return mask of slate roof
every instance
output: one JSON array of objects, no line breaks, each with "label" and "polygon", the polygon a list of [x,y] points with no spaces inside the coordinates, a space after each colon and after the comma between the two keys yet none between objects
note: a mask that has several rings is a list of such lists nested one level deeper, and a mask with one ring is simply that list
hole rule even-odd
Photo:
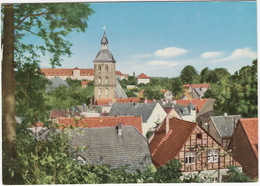
[{"label": "slate roof", "polygon": [[117,98],[127,98],[127,96],[124,90],[118,80],[119,79],[116,79],[116,83],[115,92]]},{"label": "slate roof", "polygon": [[87,161],[93,164],[109,164],[112,168],[116,168],[121,166],[128,165],[128,171],[134,171],[138,169],[142,171],[149,165],[152,164],[150,153],[147,140],[132,126],[122,126],[122,136],[118,135],[116,127],[94,128],[81,129],[80,135],[75,130],[71,133],[73,137],[72,140],[72,144],[79,147],[86,146],[86,150],[78,154]]},{"label": "slate roof", "polygon": [[184,105],[175,104],[174,106],[174,110],[181,116],[189,115],[191,114],[191,110],[196,110],[196,108],[194,104],[190,102],[189,105],[184,106]]},{"label": "slate roof", "polygon": [[65,118],[59,119],[59,121],[58,123],[63,125],[66,126],[76,126],[82,128],[90,128],[109,127],[117,126],[118,123],[122,123],[125,126],[134,126],[141,134],[142,132],[142,120],[140,116],[117,116],[119,117],[111,116],[106,116],[104,117],[91,117],[83,118],[81,119],[76,121],[74,118]]},{"label": "slate roof", "polygon": [[[50,116],[48,117],[53,118],[62,118],[71,116],[72,113],[67,111],[68,110],[53,110],[50,112]],[[73,115],[75,116],[79,116],[81,115],[77,112],[73,112]]]},{"label": "slate roof", "polygon": [[242,117],[239,115],[230,115],[228,116],[211,116],[210,119],[213,123],[218,132],[221,137],[231,137],[233,133],[234,129],[234,120],[235,118],[235,123]]},{"label": "slate roof", "polygon": [[96,59],[95,57],[94,62],[111,62],[115,63],[116,62],[111,52],[107,49],[101,49],[96,56]]},{"label": "slate roof", "polygon": [[256,157],[258,158],[258,118],[242,118],[239,120],[241,125],[244,130],[249,142]]},{"label": "slate roof", "polygon": [[49,80],[50,81],[50,85],[47,86],[46,89],[47,92],[54,90],[59,87],[61,86],[68,87],[69,87],[68,83],[60,78],[58,77],[56,77]]},{"label": "slate roof", "polygon": [[147,122],[157,104],[160,104],[158,103],[114,103],[108,115],[109,116],[142,116],[142,122],[145,123]]},{"label": "slate roof", "polygon": [[95,57],[94,62],[111,62],[115,63],[116,62],[112,54],[108,49],[107,47],[108,41],[107,37],[106,36],[105,31],[104,34],[101,40],[101,46],[105,46],[105,48],[101,47],[101,49],[96,56],[96,59]]},{"label": "slate roof", "polygon": [[197,99],[185,100],[181,99],[183,100],[176,100],[176,103],[182,105],[189,105],[190,103],[190,102],[194,104],[197,108],[197,112],[199,112],[203,107],[208,100],[209,99]]},{"label": "slate roof", "polygon": [[198,126],[196,123],[178,119],[173,117],[169,119],[169,130],[167,134],[166,133],[166,118],[160,128],[158,128],[150,142],[149,147],[151,152],[152,160],[156,167],[163,165],[168,161],[175,158],[176,157],[195,127]]}]

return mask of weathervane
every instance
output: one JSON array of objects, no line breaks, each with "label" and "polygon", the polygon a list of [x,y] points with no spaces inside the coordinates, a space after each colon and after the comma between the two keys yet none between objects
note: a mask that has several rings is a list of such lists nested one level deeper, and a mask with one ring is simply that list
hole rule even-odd
[{"label": "weathervane", "polygon": [[104,24],[103,30],[106,31],[106,26]]}]

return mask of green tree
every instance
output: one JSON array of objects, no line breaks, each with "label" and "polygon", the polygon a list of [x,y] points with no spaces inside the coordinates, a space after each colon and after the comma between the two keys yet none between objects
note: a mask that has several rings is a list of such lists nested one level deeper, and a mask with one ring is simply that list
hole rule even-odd
[{"label": "green tree", "polygon": [[76,87],[74,88],[78,87],[81,87],[82,85],[81,86],[81,81],[76,79],[67,78],[66,81],[68,83],[69,87]]},{"label": "green tree", "polygon": [[44,98],[45,94],[46,86],[49,82],[41,73],[39,68],[38,63],[24,63],[23,65],[17,64],[17,70],[15,74],[16,82],[16,116],[20,117],[22,121],[22,124],[31,124],[36,123],[39,121],[45,122],[44,121],[48,120],[49,112],[51,108],[47,106]]},{"label": "green tree", "polygon": [[180,183],[181,181],[180,177],[182,176],[181,167],[181,163],[176,159],[172,160],[168,161],[165,166],[162,166],[158,168],[156,173],[155,176],[155,182],[160,183]]},{"label": "green tree", "polygon": [[233,75],[230,76],[224,72],[223,76],[219,80],[219,81],[211,85],[211,89],[206,92],[205,97],[210,97],[216,99],[215,108],[217,114],[222,114],[226,112],[230,114],[240,114],[244,117],[257,117],[257,71],[257,60],[253,60],[252,66],[245,66],[243,67]]},{"label": "green tree", "polygon": [[143,96],[147,98],[147,99],[154,100],[152,99],[158,100],[163,99],[161,98],[165,98],[164,97],[163,93],[159,90],[146,89],[143,94]]},{"label": "green tree", "polygon": [[228,175],[224,176],[223,175],[222,182],[253,182],[253,180],[249,177],[239,170],[238,169],[237,167],[231,166],[229,167],[228,168],[228,172],[227,170]]},{"label": "green tree", "polygon": [[199,80],[199,75],[198,73],[194,67],[190,65],[188,65],[184,67],[180,74],[180,79],[182,80],[183,84],[191,84],[198,83],[200,79]]},{"label": "green tree", "polygon": [[[50,63],[52,66],[59,65],[63,55],[71,55],[70,46],[71,48],[71,43],[65,39],[71,31],[75,30],[79,32],[84,31],[87,26],[87,22],[88,18],[93,12],[89,6],[89,4],[83,3],[71,3],[45,4],[41,3],[35,4],[29,3],[31,4],[6,4],[4,7],[3,48],[2,78],[3,84],[3,141],[4,139],[3,148],[5,153],[10,157],[15,158],[15,145],[14,140],[16,135],[15,110],[15,80],[14,71],[15,63],[20,63],[20,65],[30,62],[36,63],[40,62],[40,57],[48,52],[50,57]],[[41,41],[37,40],[37,43],[26,43],[26,37],[30,37],[34,36],[40,38]],[[30,41],[35,40],[31,38]]]},{"label": "green tree", "polygon": [[178,78],[172,78],[171,83],[171,89],[169,89],[173,92],[172,93],[175,97],[179,95],[180,94],[182,94],[183,86],[181,79],[177,77]]}]

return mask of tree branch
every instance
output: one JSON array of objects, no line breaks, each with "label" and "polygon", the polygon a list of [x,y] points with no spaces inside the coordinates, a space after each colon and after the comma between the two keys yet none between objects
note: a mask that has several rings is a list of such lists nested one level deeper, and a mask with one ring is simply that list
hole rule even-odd
[{"label": "tree branch", "polygon": [[38,14],[30,14],[26,16],[16,25],[14,29],[17,29],[28,17],[37,16],[46,15],[47,14],[47,10],[43,12]]}]

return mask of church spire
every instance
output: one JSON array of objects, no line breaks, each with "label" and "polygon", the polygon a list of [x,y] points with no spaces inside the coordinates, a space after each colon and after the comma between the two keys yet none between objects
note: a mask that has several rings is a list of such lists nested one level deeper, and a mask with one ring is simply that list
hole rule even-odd
[{"label": "church spire", "polygon": [[106,28],[104,25],[103,30],[104,28],[104,33],[102,38],[101,41],[101,49],[108,49],[108,41],[106,35]]}]

